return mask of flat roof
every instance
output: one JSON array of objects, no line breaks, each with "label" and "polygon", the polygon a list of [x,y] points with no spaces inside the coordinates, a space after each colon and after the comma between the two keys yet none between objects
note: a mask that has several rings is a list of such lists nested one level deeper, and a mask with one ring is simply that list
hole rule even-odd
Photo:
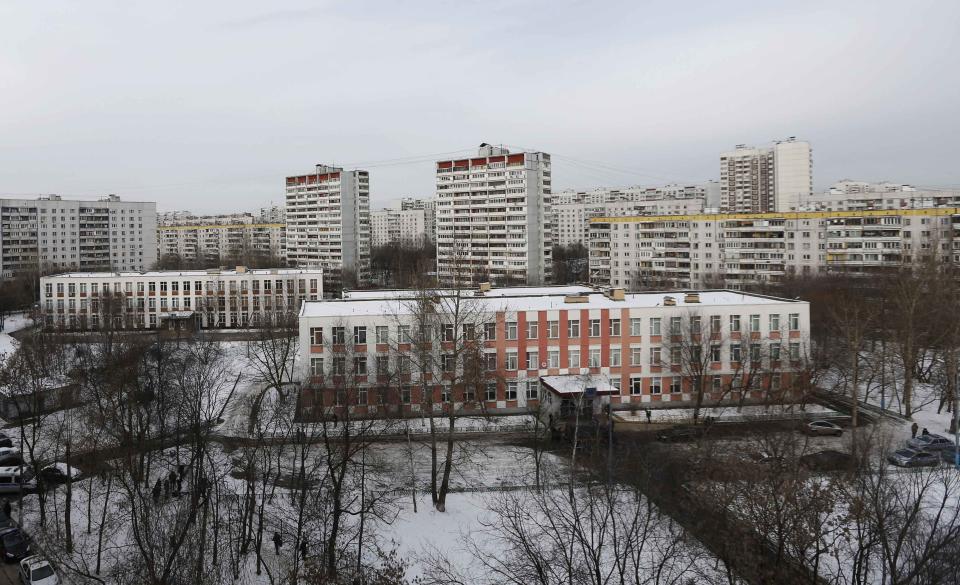
[{"label": "flat roof", "polygon": [[[614,300],[599,292],[574,293],[587,298],[586,302],[569,302],[565,294],[535,293],[533,291],[549,291],[551,287],[540,289],[521,287],[521,290],[531,291],[528,295],[503,295],[496,297],[465,295],[463,297],[484,305],[469,310],[488,313],[551,310],[562,310],[644,308],[664,307],[665,297],[673,297],[677,308],[696,308],[706,306],[719,306],[797,304],[808,304],[807,302],[728,290],[647,292],[643,293],[626,293],[622,301]],[[411,302],[406,297],[396,296],[389,298],[375,297],[303,302],[300,317],[343,317],[411,314],[412,310]],[[698,292],[699,303],[686,302],[685,297],[687,292]],[[451,302],[454,296],[440,297]]]},{"label": "flat roof", "polygon": [[[517,287],[495,288],[485,292],[481,292],[477,289],[467,289],[459,291],[467,296],[474,297],[480,296],[490,298],[525,296],[556,295],[583,294],[598,292],[594,288],[584,285],[558,285],[556,286],[532,287]],[[415,297],[420,291],[413,289],[379,289],[377,290],[365,290],[343,291],[342,298],[352,300],[397,299]],[[453,296],[457,291],[450,289],[439,289],[430,293]]]},{"label": "flat roof", "polygon": [[181,276],[235,276],[249,274],[261,276],[276,275],[293,275],[313,273],[321,273],[323,268],[273,268],[271,269],[249,269],[239,272],[235,270],[193,270],[147,271],[139,272],[135,271],[113,272],[71,272],[48,275],[42,278],[90,278],[133,277],[154,277],[159,278]]},{"label": "flat roof", "polygon": [[596,394],[619,394],[620,392],[611,384],[608,376],[592,374],[584,375],[573,375],[541,376],[540,381],[549,389],[559,395],[577,395],[591,387]]}]

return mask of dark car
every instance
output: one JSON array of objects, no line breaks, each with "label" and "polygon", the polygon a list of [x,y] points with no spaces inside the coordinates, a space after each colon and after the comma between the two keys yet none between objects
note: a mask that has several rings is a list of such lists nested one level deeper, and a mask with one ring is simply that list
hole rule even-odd
[{"label": "dark car", "polygon": [[942,461],[950,465],[955,465],[957,460],[957,453],[960,449],[956,446],[952,446],[945,449],[940,450],[940,454]]},{"label": "dark car", "polygon": [[0,550],[2,550],[4,560],[8,562],[18,560],[30,555],[30,544],[28,539],[24,533],[18,528],[7,528],[0,531]]},{"label": "dark car", "polygon": [[801,465],[813,471],[836,471],[851,468],[854,462],[853,458],[850,454],[834,450],[826,450],[812,453],[801,456],[799,460]]},{"label": "dark car", "polygon": [[0,437],[0,448],[12,448],[15,446],[11,438],[3,436],[5,437]]},{"label": "dark car", "polygon": [[901,467],[935,467],[939,465],[940,459],[937,454],[932,453],[925,451],[920,451],[906,448],[895,451],[887,457],[888,461],[894,465]]},{"label": "dark car", "polygon": [[691,440],[701,437],[704,433],[704,429],[701,427],[678,427],[663,431],[657,434],[657,440],[664,442],[675,442]]},{"label": "dark car", "polygon": [[[68,470],[67,465],[63,463],[57,463],[41,468],[39,475],[42,476],[44,482],[49,485],[63,484],[68,482]],[[76,481],[81,478],[81,471],[75,468],[69,468],[70,476],[69,481]]]}]

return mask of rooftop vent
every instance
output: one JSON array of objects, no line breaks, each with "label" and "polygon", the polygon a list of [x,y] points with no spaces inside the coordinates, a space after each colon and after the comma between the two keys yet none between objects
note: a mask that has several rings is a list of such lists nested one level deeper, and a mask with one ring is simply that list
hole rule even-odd
[{"label": "rooftop vent", "polygon": [[245,266],[239,265],[237,266],[236,267],[235,272],[238,274],[243,274],[247,272],[247,268]]},{"label": "rooftop vent", "polygon": [[695,304],[700,303],[700,298],[698,292],[689,292],[685,294],[684,301],[685,304]]},{"label": "rooftop vent", "polygon": [[605,292],[605,296],[610,299],[616,301],[625,301],[625,288],[617,288],[610,288]]},{"label": "rooftop vent", "polygon": [[585,303],[589,302],[589,295],[579,295],[575,294],[573,295],[567,295],[563,298],[565,303]]},{"label": "rooftop vent", "polygon": [[490,282],[482,282],[480,283],[479,284],[479,292],[482,293],[490,292],[492,287]]},{"label": "rooftop vent", "polygon": [[666,306],[676,306],[676,300],[674,297],[670,296],[664,296],[663,301],[663,305]]}]

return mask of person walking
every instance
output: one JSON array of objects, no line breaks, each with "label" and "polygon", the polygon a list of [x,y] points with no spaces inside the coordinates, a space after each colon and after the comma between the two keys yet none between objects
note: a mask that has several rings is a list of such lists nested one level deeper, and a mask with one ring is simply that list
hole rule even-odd
[{"label": "person walking", "polygon": [[916,438],[916,437],[919,427],[917,422],[913,422],[912,427],[911,425],[912,438]]},{"label": "person walking", "polygon": [[645,412],[648,425],[649,424],[651,423],[651,410],[649,409],[645,409]]},{"label": "person walking", "polygon": [[279,532],[275,532],[273,538],[273,542],[275,546],[275,551],[278,556],[279,552],[282,545],[282,540],[281,536]]}]

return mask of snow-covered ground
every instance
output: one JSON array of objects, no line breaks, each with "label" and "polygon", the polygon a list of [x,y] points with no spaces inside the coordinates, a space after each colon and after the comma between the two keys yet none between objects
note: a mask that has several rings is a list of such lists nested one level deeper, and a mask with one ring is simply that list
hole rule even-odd
[{"label": "snow-covered ground", "polygon": [[8,356],[13,354],[20,343],[9,334],[33,325],[33,320],[25,313],[13,313],[5,316],[3,320],[3,326],[0,332],[0,366],[2,366]]},{"label": "snow-covered ground", "polygon": [[[707,416],[723,422],[738,422],[755,421],[767,419],[802,418],[816,416],[828,417],[841,415],[832,409],[816,404],[796,405],[755,405],[712,407],[705,407],[700,409],[699,416],[702,421]],[[651,423],[674,424],[693,421],[694,408],[659,408],[649,410]],[[625,422],[647,422],[647,415],[645,410],[641,409],[633,412],[621,411],[615,411],[615,417]]]}]

